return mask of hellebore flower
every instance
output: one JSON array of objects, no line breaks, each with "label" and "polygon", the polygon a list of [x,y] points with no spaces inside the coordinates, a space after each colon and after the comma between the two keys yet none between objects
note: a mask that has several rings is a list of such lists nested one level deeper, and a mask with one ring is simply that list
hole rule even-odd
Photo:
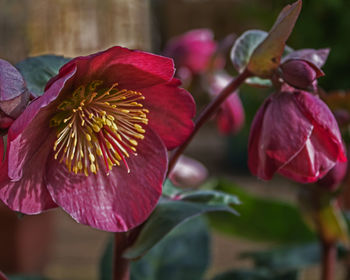
[{"label": "hellebore flower", "polygon": [[217,44],[213,38],[214,36],[211,30],[207,29],[195,29],[177,37],[172,38],[168,43],[164,51],[164,55],[173,58],[176,66],[179,70],[184,67],[190,70],[193,75],[198,74],[206,70],[210,63],[212,56],[216,50]]},{"label": "hellebore flower", "polygon": [[80,223],[108,231],[126,231],[142,223],[149,215],[154,208],[161,194],[162,184],[167,170],[167,153],[166,148],[171,149],[182,143],[192,131],[195,107],[191,95],[183,89],[179,88],[180,81],[173,78],[174,67],[171,59],[139,51],[133,51],[119,47],[114,47],[105,51],[88,56],[75,58],[62,67],[57,75],[48,82],[44,94],[32,102],[17,120],[11,126],[8,133],[8,147],[5,162],[2,167],[0,186],[0,198],[13,210],[28,214],[34,214],[57,206],[61,207]]},{"label": "hellebore flower", "polygon": [[[226,135],[237,133],[242,127],[244,123],[245,119],[245,115],[243,106],[239,97],[238,92],[234,92],[224,101],[216,115],[216,118],[219,131],[223,134]],[[207,87],[209,89],[209,93],[213,98],[220,94],[220,93],[228,84],[233,78],[230,75],[223,71],[219,71],[214,74],[207,75],[206,83],[208,84]]]},{"label": "hellebore flower", "polygon": [[29,101],[30,95],[23,78],[19,71],[7,61],[0,59],[0,130],[6,130],[19,115],[23,112]]},{"label": "hellebore flower", "polygon": [[274,173],[278,173],[298,182],[305,183],[314,182],[323,177],[328,171],[334,167],[337,162],[346,162],[346,157],[344,151],[341,137],[338,126],[334,117],[326,104],[317,97],[307,92],[294,89],[285,84],[280,91],[270,96],[264,103],[258,111],[252,123],[249,139],[248,154],[248,164],[252,173],[262,179],[267,180],[271,179]]}]

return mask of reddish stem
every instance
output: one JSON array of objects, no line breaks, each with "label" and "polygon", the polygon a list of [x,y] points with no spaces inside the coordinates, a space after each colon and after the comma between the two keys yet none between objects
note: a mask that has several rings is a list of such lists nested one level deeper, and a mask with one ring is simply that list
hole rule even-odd
[{"label": "reddish stem", "polygon": [[321,239],[322,249],[322,271],[321,280],[333,280],[334,278],[334,271],[336,259],[336,247],[334,242],[330,242]]},{"label": "reddish stem", "polygon": [[130,278],[130,261],[122,256],[126,248],[128,247],[129,243],[128,233],[126,232],[117,232],[116,234],[115,232],[114,249],[113,270],[113,280],[129,280]]},{"label": "reddish stem", "polygon": [[174,151],[170,159],[168,169],[168,175],[176,163],[179,157],[183,152],[194,137],[198,131],[203,125],[207,121],[209,120],[220,107],[221,105],[226,99],[230,94],[237,90],[238,87],[243,83],[245,79],[251,76],[251,74],[247,69],[240,74],[224,88],[218,96],[214,99],[209,104],[201,113],[195,123],[194,130],[184,143]]}]

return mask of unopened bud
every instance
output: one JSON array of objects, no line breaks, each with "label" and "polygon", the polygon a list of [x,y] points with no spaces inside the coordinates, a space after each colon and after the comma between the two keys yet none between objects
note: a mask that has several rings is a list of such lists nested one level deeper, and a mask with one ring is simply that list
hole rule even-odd
[{"label": "unopened bud", "polygon": [[307,90],[311,90],[313,87],[313,83],[317,77],[317,73],[314,67],[307,62],[303,60],[289,60],[280,66],[282,73],[282,77],[285,82],[296,88]]}]

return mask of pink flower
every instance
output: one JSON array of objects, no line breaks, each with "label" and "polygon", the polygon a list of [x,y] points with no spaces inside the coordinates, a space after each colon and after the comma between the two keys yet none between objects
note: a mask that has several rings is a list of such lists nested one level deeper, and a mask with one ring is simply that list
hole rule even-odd
[{"label": "pink flower", "polygon": [[[243,106],[238,94],[238,92],[234,92],[227,98],[221,106],[216,116],[219,131],[223,134],[226,135],[237,133],[241,129],[244,124],[245,119],[245,115]],[[208,89],[210,94],[213,98],[220,94],[222,90],[226,87],[233,78],[224,71],[219,71],[214,74],[207,76]]]},{"label": "pink flower", "polygon": [[2,168],[0,184],[0,198],[13,210],[28,214],[35,214],[57,206],[61,207],[80,223],[108,231],[126,231],[142,223],[149,215],[154,208],[161,194],[162,185],[167,169],[167,148],[171,149],[182,143],[192,131],[195,106],[192,98],[188,92],[179,88],[180,82],[173,78],[174,67],[171,59],[138,51],[133,51],[119,47],[114,47],[105,51],[88,56],[75,58],[60,69],[59,74],[48,82],[44,95],[33,101],[9,129],[7,155]]},{"label": "pink flower", "polygon": [[4,60],[0,59],[0,131],[7,129],[18,116],[22,113],[26,106],[29,101],[30,94],[27,89],[24,80],[22,76],[17,69],[8,62]]},{"label": "pink flower", "polygon": [[180,69],[184,67],[190,70],[193,74],[197,74],[202,72],[206,70],[209,65],[211,59],[217,47],[217,45],[213,38],[214,37],[212,31],[208,29],[195,29],[177,37],[175,37],[169,41],[164,51],[164,55],[173,58],[175,62],[176,67]]},{"label": "pink flower", "polygon": [[253,121],[249,138],[248,155],[248,164],[250,169],[253,174],[265,180],[269,180],[276,172],[298,182],[305,183],[314,182],[323,177],[328,171],[334,167],[337,162],[346,162],[346,157],[343,148],[342,141],[338,126],[334,117],[328,107],[317,97],[305,91],[297,90],[285,85],[281,91],[270,96],[258,111]]}]

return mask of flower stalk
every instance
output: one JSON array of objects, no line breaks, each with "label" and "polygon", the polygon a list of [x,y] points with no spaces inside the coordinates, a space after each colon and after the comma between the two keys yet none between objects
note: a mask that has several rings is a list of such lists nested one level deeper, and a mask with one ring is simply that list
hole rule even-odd
[{"label": "flower stalk", "polygon": [[129,239],[128,232],[116,232],[114,235],[114,248],[113,269],[113,280],[129,280],[130,278],[130,260],[127,259],[123,257],[123,254],[129,243]]},{"label": "flower stalk", "polygon": [[168,170],[168,175],[175,165],[179,157],[187,147],[201,127],[215,114],[222,104],[231,93],[235,92],[248,77],[253,75],[246,69],[241,73],[225,87],[217,97],[211,101],[208,105],[201,113],[195,122],[195,126],[192,132],[184,143],[176,149],[174,151],[169,161]]},{"label": "flower stalk", "polygon": [[334,242],[329,242],[321,237],[320,241],[322,246],[322,269],[321,280],[333,280],[334,278],[334,270],[336,259],[336,247]]}]

